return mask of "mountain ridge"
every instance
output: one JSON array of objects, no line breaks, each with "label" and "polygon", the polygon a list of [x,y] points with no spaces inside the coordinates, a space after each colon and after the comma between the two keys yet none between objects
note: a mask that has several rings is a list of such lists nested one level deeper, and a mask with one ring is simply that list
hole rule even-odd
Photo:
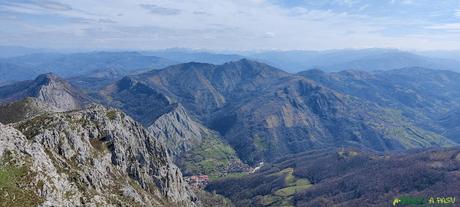
[{"label": "mountain ridge", "polygon": [[[164,145],[158,140],[154,138],[139,124],[121,112],[117,110],[95,105],[89,108],[78,111],[44,114],[7,126],[12,133],[0,136],[2,156],[6,152],[17,153],[13,158],[20,162],[25,159],[31,159],[32,163],[26,170],[31,172],[33,176],[31,182],[35,185],[24,188],[37,194],[37,202],[42,202],[46,205],[100,205],[113,206],[117,205],[128,206],[136,205],[149,206],[180,204],[186,206],[199,206],[195,197],[183,179],[180,171],[171,161]],[[43,183],[47,176],[52,176],[51,180]],[[14,140],[25,143],[17,145],[13,144]],[[107,189],[113,189],[113,193],[107,193]],[[33,147],[29,148],[27,143],[31,143]],[[18,139],[10,139],[14,135]],[[2,132],[4,126],[0,125]],[[20,131],[15,131],[12,126]],[[25,150],[20,149],[25,146]]]},{"label": "mountain ridge", "polygon": [[[141,82],[169,99],[173,103],[180,103],[189,112],[206,126],[217,131],[236,149],[239,156],[246,162],[253,164],[258,161],[315,148],[342,145],[368,148],[381,151],[403,149],[415,147],[442,146],[450,146],[456,144],[441,135],[423,129],[416,126],[396,111],[380,106],[364,99],[335,91],[311,79],[294,74],[290,74],[265,64],[245,59],[220,65],[189,63],[171,66],[161,70],[156,70],[130,77],[135,80]],[[117,101],[128,103],[131,100],[121,98]],[[140,107],[141,111],[150,110]]]}]

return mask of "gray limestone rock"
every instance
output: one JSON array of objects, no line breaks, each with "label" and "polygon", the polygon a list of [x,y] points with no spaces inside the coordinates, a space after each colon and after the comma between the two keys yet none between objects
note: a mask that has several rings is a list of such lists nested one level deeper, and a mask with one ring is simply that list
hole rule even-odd
[{"label": "gray limestone rock", "polygon": [[172,162],[163,143],[152,135],[139,124],[123,113],[114,109],[108,109],[102,106],[95,105],[83,110],[61,113],[47,113],[10,125],[0,125],[0,154],[4,157],[10,157],[17,166],[25,167],[31,176],[30,184],[24,189],[36,194],[37,202],[44,206],[196,206],[200,205],[195,196],[183,179],[181,172]]}]

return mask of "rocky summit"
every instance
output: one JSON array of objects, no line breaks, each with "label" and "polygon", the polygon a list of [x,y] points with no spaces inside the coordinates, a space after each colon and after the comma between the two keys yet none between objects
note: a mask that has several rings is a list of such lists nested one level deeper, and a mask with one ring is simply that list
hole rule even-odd
[{"label": "rocky summit", "polygon": [[44,114],[9,125],[0,125],[0,143],[1,165],[0,193],[2,206],[8,206],[12,204],[26,206],[145,206],[199,206],[197,199],[184,180],[180,170],[173,164],[163,143],[152,135],[140,125],[122,112],[115,109],[95,105],[86,109],[69,112]]},{"label": "rocky summit", "polygon": [[29,81],[24,81],[9,85],[0,87],[0,103],[6,103],[21,100],[28,97],[34,97],[38,101],[42,102],[43,105],[47,105],[50,110],[59,112],[79,109],[89,102],[88,98],[83,95],[82,93],[67,82],[54,74],[49,73],[38,76],[35,80]]}]

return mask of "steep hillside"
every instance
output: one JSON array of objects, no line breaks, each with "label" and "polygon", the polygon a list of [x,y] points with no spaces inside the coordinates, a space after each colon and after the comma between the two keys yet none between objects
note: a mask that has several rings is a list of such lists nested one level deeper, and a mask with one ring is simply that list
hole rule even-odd
[{"label": "steep hillside", "polygon": [[232,104],[235,100],[239,101],[250,98],[258,94],[259,91],[269,87],[276,82],[280,81],[279,78],[289,75],[282,71],[265,64],[244,59],[240,61],[226,63],[222,65],[216,65],[197,63],[190,63],[177,65],[166,68],[162,70],[153,71],[134,77],[144,81],[152,87],[157,89],[169,97],[178,102],[182,103],[184,107],[200,119],[207,123],[214,112],[228,104]]},{"label": "steep hillside", "polygon": [[89,99],[77,89],[64,80],[53,74],[44,74],[39,76],[35,79],[30,81],[24,81],[0,87],[0,103],[7,103],[21,100],[28,97],[33,97],[37,100],[50,107],[52,111],[67,111],[82,108],[85,104],[89,103]]},{"label": "steep hillside", "polygon": [[[398,111],[375,104],[365,99],[342,94],[330,89],[325,85],[318,84],[304,77],[289,74],[265,64],[244,59],[239,61],[218,65],[195,63],[182,64],[130,77],[131,82],[137,81],[150,91],[161,94],[173,103],[177,102],[183,105],[185,109],[207,126],[219,132],[237,152],[244,161],[253,164],[261,160],[274,158],[311,149],[335,146],[357,146],[382,151],[435,146],[451,146],[455,144],[440,135],[419,128],[401,115]],[[134,103],[131,101],[145,96],[130,89],[129,95],[114,96],[121,104],[128,105]],[[140,114],[140,118],[154,108],[143,102],[146,98],[136,101],[136,113]],[[116,91],[113,85],[103,91]],[[156,103],[157,98],[147,103]]]},{"label": "steep hillside", "polygon": [[217,176],[231,172],[246,171],[249,167],[242,163],[232,148],[215,132],[202,125],[199,121],[189,115],[188,111],[179,103],[174,103],[173,99],[165,95],[161,89],[150,87],[145,81],[137,79],[134,77],[126,77],[103,89],[99,95],[99,99],[105,104],[120,108],[136,120],[141,122],[146,127],[157,137],[163,139],[175,161],[186,174],[204,174]]},{"label": "steep hillside", "polygon": [[383,108],[366,101],[334,92],[301,78],[297,79],[293,78],[273,87],[267,92],[235,107],[225,108],[216,114],[217,119],[213,122],[213,126],[221,132],[231,145],[235,147],[242,158],[252,163],[257,161],[286,155],[292,153],[297,153],[312,149],[337,146],[350,146],[361,147],[381,151],[396,150],[437,146],[453,146],[453,142],[439,135],[414,126],[410,121],[394,110]]},{"label": "steep hillside", "polygon": [[36,98],[29,97],[22,100],[4,104],[0,104],[0,123],[7,124],[16,122],[27,119],[40,114],[52,111],[52,108],[48,105],[44,103]]},{"label": "steep hillside", "polygon": [[[454,128],[460,126],[459,122],[447,117],[452,117],[460,107],[460,89],[460,74],[454,72],[428,69],[422,68],[406,68],[402,69],[370,73],[359,71],[346,71],[335,73],[327,73],[316,70],[306,71],[299,74],[312,79],[337,91],[367,100],[381,106],[392,108],[399,111],[404,116],[422,128],[444,135],[454,140],[458,140],[459,135]],[[446,119],[452,120],[447,124]]]},{"label": "steep hillside", "polygon": [[16,195],[5,197],[0,201],[1,205],[18,204],[25,206],[34,206],[38,204],[57,206],[101,205],[106,206],[169,206],[173,205],[188,206],[194,206],[199,205],[183,179],[180,171],[172,162],[163,143],[149,134],[143,127],[120,111],[99,106],[94,106],[87,109],[72,112],[44,114],[9,126],[0,125],[0,153],[2,160],[0,167],[0,172],[5,179],[0,179],[0,194]]},{"label": "steep hillside", "polygon": [[151,125],[154,120],[163,114],[171,110],[172,108],[172,101],[166,96],[155,89],[145,84],[130,77],[126,77],[110,85],[102,90],[99,95],[102,102],[104,103],[121,109],[145,126]]},{"label": "steep hillside", "polygon": [[411,152],[404,154],[376,154],[355,149],[325,150],[312,151],[288,157],[277,161],[273,164],[268,165],[251,175],[239,178],[234,178],[216,181],[208,185],[208,190],[227,196],[238,206],[353,206],[391,206],[394,199],[410,196],[421,199],[423,203],[428,204],[429,197],[460,197],[458,186],[460,182],[460,149],[454,148]]},{"label": "steep hillside", "polygon": [[184,174],[204,174],[217,176],[228,173],[245,171],[249,167],[242,163],[232,148],[215,132],[207,128],[189,116],[185,109],[179,104],[175,104],[170,111],[158,117],[148,129],[154,136],[164,140],[170,153],[175,159],[176,162],[182,170]]}]

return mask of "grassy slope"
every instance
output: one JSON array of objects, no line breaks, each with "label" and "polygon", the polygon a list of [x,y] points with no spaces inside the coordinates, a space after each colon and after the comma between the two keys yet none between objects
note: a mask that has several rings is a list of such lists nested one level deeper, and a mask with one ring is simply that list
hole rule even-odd
[{"label": "grassy slope", "polygon": [[216,176],[222,173],[227,171],[230,166],[235,163],[241,163],[234,150],[228,145],[216,137],[208,137],[210,138],[203,139],[203,141],[200,145],[196,146],[190,151],[185,154],[184,158],[179,161],[181,167],[185,175],[186,174],[203,174],[212,175]]},{"label": "grassy slope", "polygon": [[[19,165],[12,160],[10,155],[6,154],[1,158],[0,165],[0,207],[12,206],[16,206],[31,207],[36,206],[42,203],[43,199],[39,197],[36,193],[28,188],[23,188],[28,185],[33,178],[35,174],[29,171],[27,165]],[[39,190],[40,186],[33,186]],[[44,182],[39,182],[39,184],[42,183]]]}]

